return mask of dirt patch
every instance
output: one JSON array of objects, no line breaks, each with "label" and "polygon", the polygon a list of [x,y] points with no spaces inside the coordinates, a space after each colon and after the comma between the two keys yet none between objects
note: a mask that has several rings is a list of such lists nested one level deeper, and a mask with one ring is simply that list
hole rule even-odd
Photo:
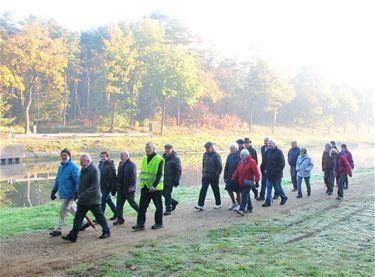
[{"label": "dirt patch", "polygon": [[[223,228],[239,223],[248,223],[254,220],[270,217],[284,216],[298,209],[307,209],[323,201],[331,203],[320,212],[333,209],[338,206],[334,195],[327,196],[322,185],[316,184],[313,188],[312,196],[296,200],[294,193],[287,191],[289,199],[286,205],[280,206],[277,200],[270,208],[261,208],[261,202],[253,201],[254,210],[252,214],[241,217],[232,211],[226,210],[226,205],[230,203],[225,195],[224,208],[217,210],[212,209],[214,203],[210,201],[206,203],[207,210],[200,212],[195,211],[193,203],[187,203],[179,206],[172,216],[164,217],[164,229],[155,231],[150,229],[153,222],[153,214],[148,213],[146,230],[142,232],[133,232],[131,227],[135,222],[135,217],[127,218],[125,224],[121,226],[111,226],[111,238],[104,240],[96,239],[100,234],[100,226],[97,233],[92,228],[80,233],[76,243],[65,242],[60,237],[50,238],[47,231],[43,232],[16,236],[0,240],[1,252],[0,266],[2,276],[62,276],[67,268],[83,263],[107,260],[115,253],[126,251],[135,246],[145,244],[153,241],[166,239],[186,233],[193,230],[205,230]],[[362,183],[369,183],[369,176],[363,176],[351,182],[350,190],[345,191],[345,202],[364,194],[373,192],[373,182],[371,178],[372,185],[356,185]],[[315,231],[293,239],[289,243],[314,235],[318,231]],[[65,228],[63,233],[67,233],[69,229]],[[302,222],[293,222],[297,225]]]}]

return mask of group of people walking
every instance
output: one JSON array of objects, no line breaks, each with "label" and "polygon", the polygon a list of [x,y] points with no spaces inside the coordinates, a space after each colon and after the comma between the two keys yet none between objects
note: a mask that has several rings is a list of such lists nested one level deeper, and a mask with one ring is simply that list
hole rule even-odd
[{"label": "group of people walking", "polygon": [[[51,194],[51,199],[55,201],[57,192],[61,201],[60,216],[58,223],[54,230],[50,232],[50,236],[62,236],[61,229],[63,225],[68,211],[74,215],[73,229],[66,235],[61,237],[65,240],[75,242],[79,232],[94,224],[85,216],[88,211],[92,212],[95,217],[94,222],[102,226],[102,235],[98,238],[103,239],[110,237],[110,229],[104,215],[107,203],[114,214],[109,220],[114,220],[113,225],[122,225],[125,221],[123,208],[126,201],[137,213],[137,223],[132,227],[134,231],[140,231],[145,229],[146,213],[152,199],[155,206],[155,223],[151,229],[159,229],[163,227],[163,216],[169,216],[175,209],[179,202],[172,197],[173,188],[179,186],[182,170],[181,161],[171,144],[165,144],[163,155],[156,154],[153,142],[147,142],[145,146],[145,155],[142,160],[140,174],[140,199],[138,205],[135,200],[137,177],[137,166],[131,159],[128,151],[120,152],[120,161],[116,171],[115,165],[106,151],[100,154],[101,159],[98,166],[94,165],[91,158],[88,154],[81,155],[80,160],[81,169],[71,160],[71,152],[67,149],[63,149],[60,154],[61,162]],[[266,137],[261,148],[261,159],[259,168],[257,152],[252,146],[249,138],[239,139],[230,145],[224,168],[224,176],[225,187],[231,200],[229,210],[233,210],[242,216],[253,211],[253,207],[250,192],[254,193],[254,200],[263,201],[262,207],[270,207],[272,202],[280,197],[280,205],[284,205],[288,198],[282,186],[282,181],[285,164],[284,154],[273,139]],[[343,190],[348,187],[348,175],[352,176],[352,170],[354,166],[353,159],[345,144],[342,144],[340,153],[333,141],[326,145],[322,157],[322,170],[324,174],[324,181],[327,188],[326,193],[332,196],[335,178],[338,186],[338,200],[342,199],[344,194]],[[203,212],[208,187],[211,186],[215,200],[214,210],[222,207],[219,185],[219,181],[223,168],[220,155],[215,150],[214,143],[208,142],[204,145],[205,151],[202,164],[202,184],[196,209]],[[288,161],[293,190],[297,192],[297,198],[303,198],[302,181],[306,184],[307,196],[311,195],[310,175],[314,165],[305,148],[299,148],[296,141],[292,141],[288,156]],[[117,194],[116,205],[111,198]],[[163,213],[163,195],[165,209]]]}]

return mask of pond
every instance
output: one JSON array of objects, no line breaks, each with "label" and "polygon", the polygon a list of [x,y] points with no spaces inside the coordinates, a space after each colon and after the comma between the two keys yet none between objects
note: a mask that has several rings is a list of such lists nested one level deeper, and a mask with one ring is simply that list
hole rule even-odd
[{"label": "pond", "polygon": [[[57,169],[59,165],[59,159],[52,161],[38,162],[28,162],[20,164],[6,165],[0,166],[0,207],[27,207],[45,204],[50,201],[49,197]],[[199,186],[201,178],[202,154],[180,155],[183,167],[183,174],[180,182],[181,186]],[[374,148],[354,148],[349,150],[351,150],[356,168],[367,167],[372,167],[374,164]],[[321,159],[322,149],[317,149],[308,150],[310,155],[313,160],[314,164],[313,174],[321,174]],[[130,158],[135,162],[139,169],[142,157],[139,156]],[[112,154],[110,158],[114,158],[117,167],[119,161],[118,154]],[[285,167],[284,177],[289,179],[289,165]],[[224,165],[226,159],[227,153],[221,152],[220,154]],[[99,159],[99,155],[96,157],[92,157],[97,166]],[[223,184],[223,179],[221,178],[219,183]],[[285,157],[287,151],[283,150]]]}]

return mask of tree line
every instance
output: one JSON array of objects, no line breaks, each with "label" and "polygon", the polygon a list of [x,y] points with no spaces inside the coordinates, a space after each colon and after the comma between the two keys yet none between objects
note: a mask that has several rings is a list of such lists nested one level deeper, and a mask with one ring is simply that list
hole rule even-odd
[{"label": "tree line", "polygon": [[357,126],[357,131],[362,127],[373,125],[374,104],[371,90],[352,86],[332,84],[311,68],[302,68],[295,74],[288,73],[274,66],[261,56],[247,61],[232,57],[224,57],[211,48],[204,45],[200,37],[191,33],[189,29],[176,19],[156,12],[135,22],[125,21],[80,32],[68,30],[52,19],[47,20],[32,16],[21,21],[14,20],[9,12],[0,16],[0,122],[2,126],[23,125],[26,133],[30,132],[30,124],[34,122],[48,126],[58,125],[65,129],[74,124],[86,126],[106,126],[108,131],[121,130],[159,120],[162,134],[165,125],[226,128],[247,125],[251,132],[254,124],[281,125],[331,129],[341,126],[345,134],[348,123]]}]

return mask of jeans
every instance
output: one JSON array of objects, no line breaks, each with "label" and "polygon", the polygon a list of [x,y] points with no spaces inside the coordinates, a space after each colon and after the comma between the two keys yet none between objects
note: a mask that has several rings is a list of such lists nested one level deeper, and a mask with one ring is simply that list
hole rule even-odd
[{"label": "jeans", "polygon": [[347,177],[347,175],[342,175],[338,176],[338,195],[339,197],[343,197],[344,195],[344,186],[345,180]]},{"label": "jeans", "polygon": [[297,175],[296,166],[290,166],[290,173],[291,179],[293,186],[294,190],[297,190],[298,183],[297,182]]},{"label": "jeans", "polygon": [[334,184],[334,182],[335,178],[332,170],[324,170],[324,182],[327,188],[330,192],[333,192]]},{"label": "jeans", "polygon": [[348,175],[345,175],[344,186],[347,190],[348,187]]},{"label": "jeans", "polygon": [[221,205],[220,191],[219,188],[219,180],[215,178],[202,178],[202,186],[200,192],[199,198],[198,205],[203,207],[204,205],[205,200],[209,184],[210,185],[214,194],[215,200],[215,204],[217,205]]},{"label": "jeans", "polygon": [[244,186],[243,188],[242,186],[241,196],[242,194],[240,206],[239,210],[245,212],[246,206],[247,203],[247,208],[248,210],[252,209],[252,204],[250,194],[250,187],[248,186]]},{"label": "jeans", "polygon": [[139,207],[137,203],[136,203],[134,199],[135,197],[135,191],[129,192],[129,191],[124,193],[124,192],[119,191],[117,194],[117,203],[116,201],[117,206],[117,210],[116,214],[118,219],[121,221],[123,221],[124,220],[123,215],[123,208],[126,201],[128,201],[129,205],[138,213],[139,211]]},{"label": "jeans", "polygon": [[275,194],[277,193],[283,199],[285,199],[287,197],[284,192],[282,188],[281,183],[282,179],[273,180],[271,181],[268,177],[267,180],[267,185],[266,198],[265,202],[270,204],[272,199],[271,200],[272,190],[273,186],[275,189]]},{"label": "jeans", "polygon": [[70,232],[70,233],[73,237],[77,237],[85,215],[86,215],[88,211],[91,211],[95,217],[95,218],[98,224],[99,223],[102,228],[103,233],[110,233],[110,231],[105,217],[103,213],[100,205],[91,205],[87,206],[77,205],[77,209],[73,224],[73,228]]},{"label": "jeans", "polygon": [[162,225],[163,223],[162,219],[163,217],[162,195],[162,191],[158,190],[153,192],[149,192],[149,187],[148,189],[146,186],[141,189],[140,203],[139,206],[139,211],[137,219],[137,224],[143,226],[144,226],[146,219],[146,215],[147,209],[151,201],[152,200],[156,208],[155,214],[154,219],[155,217],[155,224]]},{"label": "jeans", "polygon": [[[265,173],[262,173],[261,185],[260,196],[261,198],[265,198],[266,191],[267,185],[267,178]],[[276,196],[278,195],[276,190],[275,188],[275,192],[274,195]]]},{"label": "jeans", "polygon": [[[61,231],[61,229],[64,224],[66,218],[67,212],[69,212],[74,216],[75,216],[77,208],[77,206],[73,199],[60,199],[61,202],[60,215],[59,221],[57,225],[54,230],[57,231]],[[84,219],[83,223],[85,224],[87,223],[86,219]]]},{"label": "jeans", "polygon": [[310,180],[310,176],[308,177],[303,177],[297,176],[297,185],[298,195],[302,195],[302,181],[304,178],[306,185],[307,189],[307,193],[310,194],[311,192]]},{"label": "jeans", "polygon": [[164,188],[163,195],[165,199],[165,205],[166,211],[171,211],[172,206],[177,205],[177,203],[179,202],[172,198],[173,186],[174,185],[164,185]]},{"label": "jeans", "polygon": [[104,215],[105,213],[106,205],[107,203],[110,207],[114,215],[116,216],[116,207],[112,200],[111,196],[110,191],[103,190],[102,193],[102,201],[101,208]]}]

